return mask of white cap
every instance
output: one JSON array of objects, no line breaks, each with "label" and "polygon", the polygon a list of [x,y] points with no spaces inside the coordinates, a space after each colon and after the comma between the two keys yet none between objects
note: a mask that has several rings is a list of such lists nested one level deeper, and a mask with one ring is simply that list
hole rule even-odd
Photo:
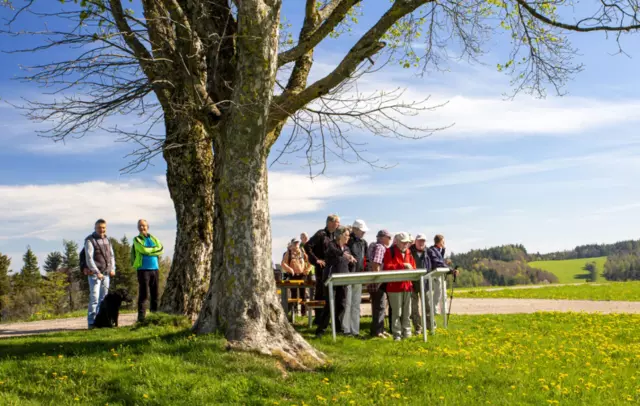
[{"label": "white cap", "polygon": [[418,234],[417,235],[415,239],[416,241],[421,240],[422,240],[426,241],[427,239],[425,235],[420,233]]},{"label": "white cap", "polygon": [[412,242],[412,240],[410,234],[406,232],[399,232],[395,237],[396,241],[405,243],[408,242]]},{"label": "white cap", "polygon": [[356,228],[364,232],[370,231],[369,230],[364,221],[360,219],[356,219],[352,225],[352,228]]}]

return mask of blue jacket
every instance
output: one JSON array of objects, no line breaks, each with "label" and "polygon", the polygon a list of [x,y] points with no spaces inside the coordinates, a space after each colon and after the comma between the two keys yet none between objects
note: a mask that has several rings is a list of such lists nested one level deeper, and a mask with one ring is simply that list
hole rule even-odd
[{"label": "blue jacket", "polygon": [[439,248],[435,246],[428,247],[427,253],[429,257],[431,264],[431,269],[442,268],[451,268],[446,264],[444,256],[445,256],[445,248]]}]

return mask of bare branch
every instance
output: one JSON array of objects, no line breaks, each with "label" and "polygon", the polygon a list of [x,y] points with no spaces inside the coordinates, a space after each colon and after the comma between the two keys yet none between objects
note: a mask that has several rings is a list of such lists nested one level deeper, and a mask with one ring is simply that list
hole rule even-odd
[{"label": "bare branch", "polygon": [[[581,20],[574,24],[563,23],[551,18],[540,12],[533,6],[529,4],[526,0],[516,0],[517,3],[536,19],[546,24],[569,31],[586,32],[600,31],[619,32],[623,31],[627,32],[640,29],[640,23],[637,12],[638,8],[632,13],[626,12],[619,4],[613,3],[608,3],[601,1],[603,8],[597,17],[588,18]],[[606,25],[602,23],[608,19],[621,21],[619,25]],[[615,10],[614,13],[618,14],[617,18],[612,18],[607,9],[611,10]],[[627,24],[624,20],[625,16],[631,18],[631,23]],[[583,26],[587,22],[591,22],[593,26]],[[545,5],[550,3],[541,3]]]},{"label": "bare branch", "polygon": [[362,36],[333,71],[298,94],[294,95],[281,95],[273,99],[277,107],[272,113],[272,118],[275,123],[281,121],[313,100],[326,94],[352,75],[361,63],[371,57],[384,48],[385,44],[379,40],[399,19],[432,0],[408,0],[397,2],[379,19],[377,23]]},{"label": "bare branch", "polygon": [[[296,46],[278,55],[278,67],[296,60],[303,55],[314,48],[334,30],[345,17],[351,8],[363,0],[335,0],[324,9],[326,14],[330,11],[329,15],[319,21],[323,21],[321,25],[313,30],[305,39],[301,38]],[[315,1],[312,7],[315,12]],[[307,16],[309,15],[308,6],[307,8]],[[322,19],[322,13],[318,16]]]}]

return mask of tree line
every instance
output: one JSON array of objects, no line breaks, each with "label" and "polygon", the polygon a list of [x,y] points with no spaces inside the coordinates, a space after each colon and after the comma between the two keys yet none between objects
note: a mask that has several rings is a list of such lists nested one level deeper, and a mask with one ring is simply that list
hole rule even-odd
[{"label": "tree line", "polygon": [[[475,249],[465,253],[457,254],[452,254],[451,258],[454,264],[465,270],[459,277],[459,281],[462,286],[509,285],[548,282],[552,283],[557,282],[557,278],[552,273],[532,267],[527,262],[546,260],[588,259],[606,256],[607,258],[602,275],[606,280],[615,281],[640,280],[640,240],[627,240],[609,244],[589,244],[577,246],[571,250],[560,251],[544,254],[536,253],[530,255],[522,244],[511,244],[482,249]],[[591,282],[597,281],[601,274],[594,261],[585,261],[584,269],[587,274],[586,279]]]},{"label": "tree line", "polygon": [[[23,266],[18,273],[11,271],[11,258],[0,253],[0,321],[42,319],[87,308],[88,302],[88,280],[80,268],[79,247],[74,241],[63,240],[62,251],[55,251],[48,254],[42,268],[45,274],[41,273],[37,258],[29,246],[23,256]],[[127,238],[123,236],[122,240],[110,239],[114,252],[116,267],[116,275],[111,280],[111,287],[125,288],[135,297],[138,289],[136,270],[131,266],[130,259],[131,246]],[[163,291],[171,264],[170,259],[165,257],[160,259],[160,292]]]}]

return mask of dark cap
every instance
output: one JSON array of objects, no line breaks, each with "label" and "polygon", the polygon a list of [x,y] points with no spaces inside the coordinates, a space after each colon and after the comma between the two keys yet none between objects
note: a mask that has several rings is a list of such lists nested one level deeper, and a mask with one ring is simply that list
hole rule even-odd
[{"label": "dark cap", "polygon": [[378,238],[383,237],[387,237],[391,238],[392,237],[390,232],[388,230],[384,229],[378,232],[376,237]]}]

